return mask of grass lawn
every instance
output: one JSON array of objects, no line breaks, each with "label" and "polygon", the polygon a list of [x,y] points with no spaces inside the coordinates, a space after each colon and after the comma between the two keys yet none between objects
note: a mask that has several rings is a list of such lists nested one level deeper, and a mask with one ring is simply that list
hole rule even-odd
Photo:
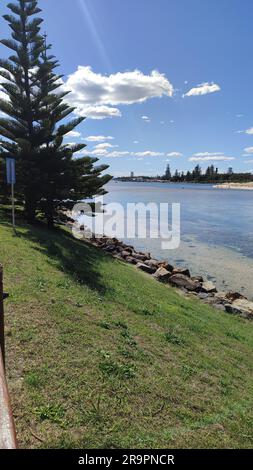
[{"label": "grass lawn", "polygon": [[77,241],[65,230],[50,232],[41,226],[33,228],[19,222],[18,235],[14,236],[5,213],[2,210],[0,230],[0,262],[4,265],[5,288],[11,295],[5,303],[8,377],[20,447],[28,448],[252,448],[253,434],[253,369],[253,324],[246,320],[217,311],[194,300],[189,300],[178,294],[176,290],[157,283],[131,266],[114,259],[86,243]]}]

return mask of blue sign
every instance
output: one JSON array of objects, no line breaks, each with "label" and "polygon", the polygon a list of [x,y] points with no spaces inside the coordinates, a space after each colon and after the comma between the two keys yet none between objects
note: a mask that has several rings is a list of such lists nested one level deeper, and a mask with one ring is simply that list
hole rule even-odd
[{"label": "blue sign", "polygon": [[15,159],[11,158],[6,158],[6,163],[7,179],[7,183],[12,185],[16,183],[16,179],[15,164]]}]

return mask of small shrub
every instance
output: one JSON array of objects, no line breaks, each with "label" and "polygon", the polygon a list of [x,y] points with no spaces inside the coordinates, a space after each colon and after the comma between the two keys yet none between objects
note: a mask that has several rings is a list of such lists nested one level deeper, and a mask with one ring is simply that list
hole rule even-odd
[{"label": "small shrub", "polygon": [[51,405],[42,406],[36,409],[35,412],[41,421],[45,421],[47,420],[53,423],[60,424],[58,425],[63,426],[65,423],[64,419],[63,419],[65,415],[65,411],[62,406],[63,405],[55,405],[51,404]]},{"label": "small shrub", "polygon": [[179,336],[175,331],[171,330],[170,330],[165,333],[165,337],[166,341],[174,345],[175,345],[179,346],[184,344],[185,343],[182,337]]},{"label": "small shrub", "polygon": [[111,329],[111,325],[107,322],[106,321],[102,321],[98,323],[98,326],[104,329],[109,330]]},{"label": "small shrub", "polygon": [[135,377],[135,369],[133,365],[117,364],[116,362],[110,361],[104,361],[99,364],[99,367],[103,374],[116,377],[120,379],[130,379]]},{"label": "small shrub", "polygon": [[24,380],[26,384],[30,387],[35,388],[39,388],[42,384],[42,379],[40,375],[38,373],[34,372],[28,372],[25,377]]}]

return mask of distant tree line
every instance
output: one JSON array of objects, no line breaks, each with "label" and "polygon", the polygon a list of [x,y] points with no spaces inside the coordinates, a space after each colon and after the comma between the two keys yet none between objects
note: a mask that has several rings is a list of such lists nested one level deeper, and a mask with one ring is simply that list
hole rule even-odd
[{"label": "distant tree line", "polygon": [[237,173],[232,170],[234,169],[230,167],[226,173],[220,173],[218,168],[213,165],[209,166],[204,172],[199,164],[191,171],[185,172],[181,172],[176,170],[174,174],[171,173],[170,165],[167,166],[165,174],[161,178],[161,180],[166,181],[176,182],[199,183],[211,183],[234,182],[253,182],[253,174],[249,173]]},{"label": "distant tree line", "polygon": [[213,183],[217,184],[227,182],[236,182],[240,183],[253,182],[253,173],[238,173],[234,172],[232,167],[228,168],[227,172],[220,173],[218,168],[213,165],[209,166],[204,172],[198,164],[192,171],[182,172],[176,170],[173,175],[170,168],[170,165],[167,165],[165,173],[163,176],[139,176],[123,177],[115,178],[115,180],[126,181],[154,181],[190,183]]}]

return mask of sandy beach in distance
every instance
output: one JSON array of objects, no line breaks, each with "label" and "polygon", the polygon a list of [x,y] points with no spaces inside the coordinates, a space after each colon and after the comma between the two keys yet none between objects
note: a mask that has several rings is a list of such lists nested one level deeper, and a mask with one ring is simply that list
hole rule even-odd
[{"label": "sandy beach in distance", "polygon": [[230,189],[247,190],[253,190],[253,182],[248,182],[250,183],[225,183],[213,186],[215,187],[213,188],[224,189]]}]

